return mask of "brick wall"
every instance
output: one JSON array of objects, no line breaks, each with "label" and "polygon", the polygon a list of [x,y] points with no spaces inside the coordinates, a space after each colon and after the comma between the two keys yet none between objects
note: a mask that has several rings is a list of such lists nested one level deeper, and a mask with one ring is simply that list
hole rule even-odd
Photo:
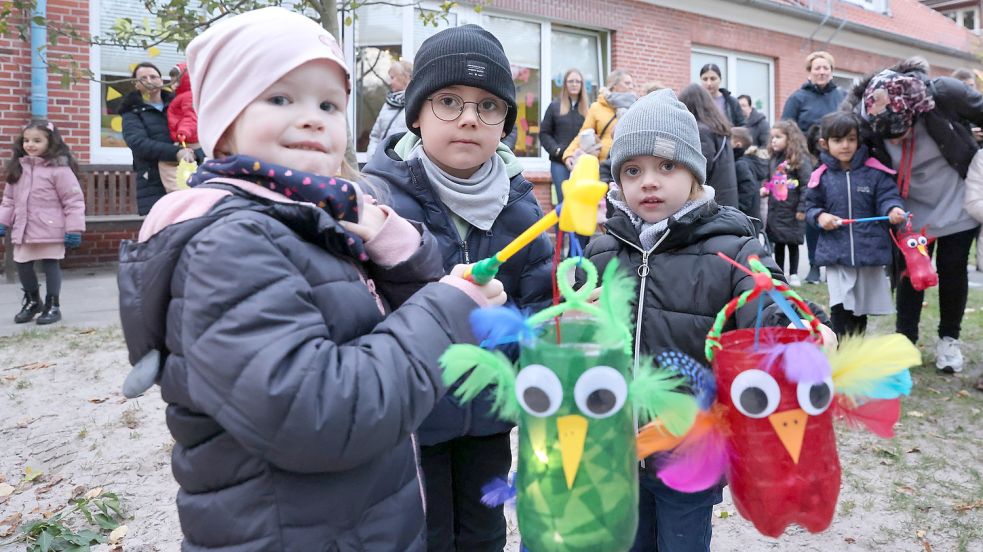
[{"label": "brick wall", "polygon": [[[0,148],[6,161],[10,144],[30,118],[30,103],[31,59],[29,42],[21,41],[13,31],[10,36],[0,37]],[[62,88],[59,76],[49,71],[48,88],[48,117],[53,121],[80,162],[85,163],[89,162],[89,82],[83,79],[67,88]],[[89,3],[78,0],[55,0],[48,3],[47,11],[52,27],[64,27],[69,25],[87,32],[89,23]],[[71,56],[83,67],[89,67],[89,48],[87,44],[60,38],[57,45],[48,47],[48,57],[62,66],[67,67],[66,56]],[[11,27],[24,23],[24,17],[14,17],[10,22]]]},{"label": "brick wall", "polygon": [[[87,222],[87,230],[83,235],[82,244],[79,248],[66,250],[66,256],[62,263],[62,267],[69,268],[89,267],[114,263],[118,261],[119,243],[125,239],[136,240],[142,219],[127,221],[95,221],[91,219]],[[0,259],[4,258],[6,252],[5,248],[9,238],[0,239]],[[4,263],[0,262],[0,273],[2,273]]]}]

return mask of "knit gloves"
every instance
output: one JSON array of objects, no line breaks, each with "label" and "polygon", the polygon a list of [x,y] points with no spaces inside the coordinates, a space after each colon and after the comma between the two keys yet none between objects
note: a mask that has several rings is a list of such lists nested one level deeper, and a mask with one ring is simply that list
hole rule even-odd
[{"label": "knit gloves", "polygon": [[81,244],[81,233],[66,233],[64,239],[64,243],[66,247],[73,248],[78,248]]}]

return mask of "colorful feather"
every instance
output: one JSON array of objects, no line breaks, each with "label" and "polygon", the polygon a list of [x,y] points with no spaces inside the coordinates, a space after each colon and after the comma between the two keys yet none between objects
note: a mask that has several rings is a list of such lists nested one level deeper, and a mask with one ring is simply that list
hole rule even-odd
[{"label": "colorful feather", "polygon": [[768,346],[764,351],[765,356],[763,366],[772,366],[777,360],[781,360],[781,365],[787,379],[793,383],[807,382],[811,383],[820,382],[829,377],[831,373],[829,362],[817,345],[809,341],[803,342],[780,343]]},{"label": "colorful feather", "polygon": [[830,354],[830,363],[832,367],[832,376],[836,392],[854,397],[873,397],[886,398],[892,393],[908,394],[905,388],[906,379],[900,373],[921,363],[920,351],[902,334],[891,334],[879,337],[844,339],[840,344],[838,349]]},{"label": "colorful feather", "polygon": [[711,487],[719,482],[726,472],[729,462],[729,455],[724,434],[713,416],[702,416],[682,441],[667,457],[659,461],[658,477],[670,488],[683,492],[697,492]]},{"label": "colorful feather", "polygon": [[514,420],[518,418],[518,404],[514,397],[515,375],[512,365],[505,355],[497,351],[488,351],[473,345],[456,344],[449,347],[439,359],[440,364],[444,371],[442,377],[444,383],[449,386],[460,380],[470,371],[470,373],[453,393],[462,402],[468,402],[489,386],[494,385],[495,400],[492,409],[503,419]]},{"label": "colorful feather", "polygon": [[696,400],[690,395],[674,391],[684,383],[683,379],[666,370],[654,370],[649,359],[644,359],[631,383],[629,395],[634,405],[643,418],[651,420],[657,417],[662,421],[668,431],[675,435],[684,435],[692,425],[698,410]]},{"label": "colorful feather", "polygon": [[480,342],[480,346],[487,349],[492,349],[499,345],[525,340],[534,339],[534,329],[527,324],[527,317],[515,307],[507,306],[478,309],[472,311],[469,318],[473,333]]},{"label": "colorful feather", "polygon": [[901,372],[883,379],[877,385],[867,396],[872,399],[893,399],[909,395],[913,384],[909,369],[906,369]]},{"label": "colorful feather", "polygon": [[684,376],[695,395],[699,406],[701,410],[708,410],[716,399],[716,381],[711,370],[688,355],[675,351],[664,351],[657,356],[657,364],[662,368],[674,371]]},{"label": "colorful feather", "polygon": [[632,310],[632,303],[635,299],[635,281],[624,271],[618,269],[618,263],[616,259],[612,259],[605,268],[602,279],[602,289],[599,301],[604,318],[598,325],[598,337],[602,342],[611,343],[626,340],[626,350],[631,351],[633,346],[632,342],[631,323],[634,319],[634,314]]},{"label": "colorful feather", "polygon": [[900,399],[878,400],[870,401],[855,407],[848,398],[839,397],[835,405],[834,415],[839,418],[845,420],[848,425],[857,428],[866,428],[880,437],[889,438],[894,437],[893,429],[900,417]]},{"label": "colorful feather", "polygon": [[508,503],[514,503],[516,496],[516,488],[512,483],[508,482],[501,478],[495,478],[481,488],[482,493],[481,503],[489,507],[496,507]]}]

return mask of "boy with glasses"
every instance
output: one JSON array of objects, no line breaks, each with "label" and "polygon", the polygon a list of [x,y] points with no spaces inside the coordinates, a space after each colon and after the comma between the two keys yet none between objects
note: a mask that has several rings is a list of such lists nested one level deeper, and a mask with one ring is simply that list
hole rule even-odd
[{"label": "boy with glasses", "polygon": [[[391,187],[391,206],[403,217],[424,223],[441,245],[445,270],[458,263],[473,263],[494,254],[542,216],[542,212],[515,156],[500,141],[513,130],[517,113],[510,64],[498,39],[477,25],[466,25],[437,33],[422,44],[414,61],[415,72],[406,90],[406,122],[410,132],[389,138],[362,171],[370,179],[380,179]],[[506,479],[511,463],[509,431],[512,425],[497,420],[490,410],[492,398],[485,395],[462,407],[449,393],[435,408],[419,430],[427,508],[428,546],[429,551],[501,552],[506,540],[506,526],[502,508],[488,508],[481,503],[482,487],[497,477]],[[551,295],[550,262],[553,247],[546,236],[542,236],[502,266],[498,275],[512,304],[521,309],[539,309],[548,303]]]}]

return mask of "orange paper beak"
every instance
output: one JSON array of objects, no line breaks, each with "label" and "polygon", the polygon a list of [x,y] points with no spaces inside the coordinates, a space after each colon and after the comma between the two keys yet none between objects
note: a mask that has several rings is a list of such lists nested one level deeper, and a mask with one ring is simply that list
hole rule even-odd
[{"label": "orange paper beak", "polygon": [[797,465],[800,456],[805,429],[808,418],[808,414],[801,409],[797,409],[774,413],[768,419],[785,448],[793,460]]}]

